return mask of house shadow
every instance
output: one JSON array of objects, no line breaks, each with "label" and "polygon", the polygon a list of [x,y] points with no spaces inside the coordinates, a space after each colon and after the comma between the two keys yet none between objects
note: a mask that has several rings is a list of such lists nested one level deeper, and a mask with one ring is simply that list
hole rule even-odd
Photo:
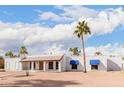
[{"label": "house shadow", "polygon": [[117,63],[110,59],[107,59],[107,71],[120,71],[121,69],[121,67],[117,64],[115,64]]},{"label": "house shadow", "polygon": [[81,84],[73,81],[69,81],[55,80],[47,80],[35,79],[31,79],[33,80],[28,81],[30,80],[19,80],[14,82],[14,83],[3,86],[6,87],[63,87],[67,85],[76,85]]}]

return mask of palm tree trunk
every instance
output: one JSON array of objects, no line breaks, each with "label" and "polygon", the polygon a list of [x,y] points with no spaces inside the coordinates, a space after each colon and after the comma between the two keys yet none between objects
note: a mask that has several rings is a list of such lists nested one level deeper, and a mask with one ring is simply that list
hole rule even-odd
[{"label": "palm tree trunk", "polygon": [[84,39],[84,34],[83,34],[81,39],[82,39],[83,52],[84,65],[84,73],[87,73],[86,64],[86,57],[85,52]]}]

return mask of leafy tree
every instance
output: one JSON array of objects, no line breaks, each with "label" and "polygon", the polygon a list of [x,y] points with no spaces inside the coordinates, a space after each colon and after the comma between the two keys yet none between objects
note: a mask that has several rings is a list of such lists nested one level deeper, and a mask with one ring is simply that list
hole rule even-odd
[{"label": "leafy tree", "polygon": [[9,51],[5,53],[5,57],[6,56],[11,58],[15,56],[14,55],[12,51]]}]

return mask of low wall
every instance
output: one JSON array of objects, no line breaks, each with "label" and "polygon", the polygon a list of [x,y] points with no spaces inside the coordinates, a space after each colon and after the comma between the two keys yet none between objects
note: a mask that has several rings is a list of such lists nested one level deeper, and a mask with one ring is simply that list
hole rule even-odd
[{"label": "low wall", "polygon": [[20,58],[5,58],[5,62],[4,60],[5,64],[4,67],[5,71],[21,71],[22,69],[22,65],[20,61]]}]

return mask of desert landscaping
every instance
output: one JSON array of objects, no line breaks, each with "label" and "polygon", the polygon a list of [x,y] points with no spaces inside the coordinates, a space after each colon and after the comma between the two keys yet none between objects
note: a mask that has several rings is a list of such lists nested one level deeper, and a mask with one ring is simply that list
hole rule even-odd
[{"label": "desert landscaping", "polygon": [[11,86],[16,87],[123,87],[124,85],[124,72],[116,71],[107,72],[105,71],[91,71],[87,73],[79,72],[60,72],[62,73],[54,72],[30,72],[30,76],[26,76],[25,73],[25,72],[20,71],[22,72],[0,72],[0,86],[3,87],[7,87]]}]

